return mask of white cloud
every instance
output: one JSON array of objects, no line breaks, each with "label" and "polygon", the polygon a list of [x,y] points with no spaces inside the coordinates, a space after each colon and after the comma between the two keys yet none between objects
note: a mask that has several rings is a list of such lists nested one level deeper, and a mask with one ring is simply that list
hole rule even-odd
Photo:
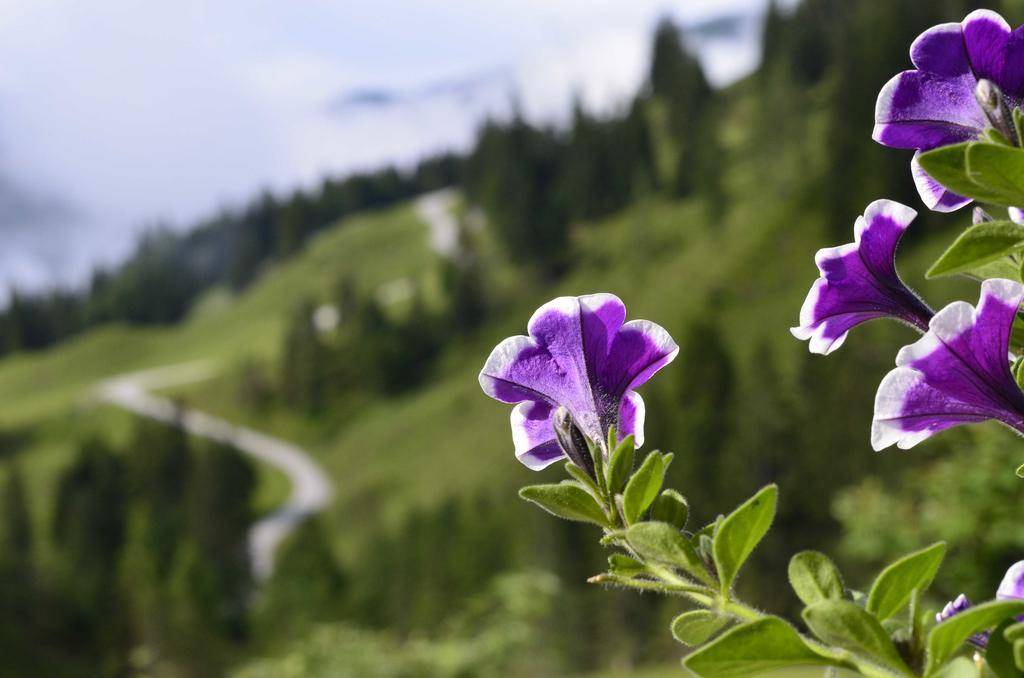
[{"label": "white cloud", "polygon": [[[247,0],[152,3],[122,0],[83,3],[72,0],[0,0],[0,171],[39,193],[54,195],[75,207],[75,219],[47,233],[26,223],[0,223],[0,282],[39,284],[48,279],[81,280],[94,263],[122,257],[141,228],[161,218],[184,224],[229,202],[240,202],[266,186],[282,189],[310,182],[326,172],[337,173],[390,161],[408,161],[431,149],[466,146],[479,116],[508,104],[509,81],[493,82],[473,101],[421,99],[399,109],[339,116],[328,113],[326,105],[346,90],[373,85],[410,92],[436,81],[496,71],[510,74],[528,113],[549,119],[564,113],[574,90],[593,108],[608,110],[635,91],[647,63],[650,31],[661,12],[695,20],[730,11],[764,6],[766,0],[636,0],[627,4],[616,0],[519,0],[482,3],[468,0],[346,2]],[[711,59],[725,75],[750,66],[748,58],[731,49]]]}]

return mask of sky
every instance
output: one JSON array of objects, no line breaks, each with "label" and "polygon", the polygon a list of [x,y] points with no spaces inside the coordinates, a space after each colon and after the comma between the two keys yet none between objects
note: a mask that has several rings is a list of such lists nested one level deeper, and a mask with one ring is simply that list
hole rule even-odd
[{"label": "sky", "polygon": [[[659,17],[668,14],[687,27],[736,12],[757,17],[768,0],[516,0],[352,1],[188,0],[160,3],[132,0],[0,0],[0,290],[80,284],[94,266],[115,263],[130,252],[141,232],[162,223],[178,229],[225,206],[240,205],[264,188],[280,191],[314,184],[320,177],[376,167],[389,162],[408,163],[431,151],[466,148],[481,117],[503,113],[515,99],[531,119],[555,123],[566,115],[574,95],[593,111],[612,112],[637,90],[648,61],[651,31]],[[700,53],[711,81],[724,85],[755,68],[758,50],[752,29],[738,39],[700,41]]]}]

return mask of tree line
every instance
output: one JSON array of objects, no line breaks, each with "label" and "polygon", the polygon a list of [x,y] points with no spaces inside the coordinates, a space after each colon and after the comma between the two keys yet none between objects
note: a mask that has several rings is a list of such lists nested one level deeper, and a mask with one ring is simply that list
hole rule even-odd
[{"label": "tree line", "polygon": [[240,291],[252,282],[268,264],[295,254],[312,235],[359,211],[387,206],[425,192],[454,184],[460,174],[462,159],[450,153],[424,159],[408,171],[393,167],[340,179],[326,178],[316,189],[295,191],[283,198],[266,191],[243,207],[224,210],[180,232],[165,225],[151,229],[141,239],[134,252],[125,262],[111,269],[97,269],[84,289],[57,289],[41,292],[26,292],[11,288],[8,305],[0,314],[0,354],[44,348],[99,324],[118,322],[137,324],[163,324],[181,321],[194,301],[205,291],[217,285]]}]

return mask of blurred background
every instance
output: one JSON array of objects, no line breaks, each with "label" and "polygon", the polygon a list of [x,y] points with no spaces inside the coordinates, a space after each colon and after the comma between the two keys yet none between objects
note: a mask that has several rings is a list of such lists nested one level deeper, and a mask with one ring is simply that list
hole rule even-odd
[{"label": "blurred background", "polygon": [[[769,481],[781,484],[781,514],[739,586],[749,601],[782,612],[798,605],[781,583],[789,555],[808,547],[832,552],[852,587],[867,587],[874,567],[940,538],[952,546],[931,604],[960,593],[985,600],[1009,564],[1024,557],[1019,440],[993,424],[949,432],[908,452],[872,453],[868,434],[875,388],[913,332],[896,324],[871,323],[828,360],[812,355],[788,333],[813,278],[815,249],[851,241],[854,220],[871,200],[888,196],[923,210],[908,172],[910,155],[870,141],[876,92],[908,63],[911,39],[932,24],[960,20],[975,6],[959,0],[736,0],[509,2],[149,3],[0,0],[0,646],[0,674],[7,676],[675,676],[683,650],[667,633],[680,602],[596,589],[584,582],[605,565],[595,530],[555,521],[515,497],[518,486],[560,477],[560,467],[535,475],[513,459],[507,408],[482,395],[475,377],[493,345],[523,331],[533,309],[556,295],[614,291],[636,316],[663,324],[683,346],[679,358],[646,387],[648,445],[677,453],[667,481],[690,499],[694,521],[708,522]],[[970,216],[922,214],[904,240],[899,268],[934,306],[978,294],[973,281],[923,281],[923,270]],[[1024,21],[1024,1],[990,2],[1014,25]]]}]

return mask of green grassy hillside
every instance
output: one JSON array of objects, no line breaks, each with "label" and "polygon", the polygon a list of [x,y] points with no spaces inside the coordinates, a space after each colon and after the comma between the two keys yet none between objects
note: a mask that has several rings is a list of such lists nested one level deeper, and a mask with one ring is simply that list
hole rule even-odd
[{"label": "green grassy hillside", "polygon": [[[266,272],[259,282],[238,298],[217,291],[201,302],[183,325],[164,328],[113,326],[97,329],[44,352],[14,355],[0,362],[0,431],[10,432],[17,439],[20,464],[26,475],[35,520],[46,535],[56,476],[69,462],[79,440],[91,434],[102,434],[119,443],[128,439],[132,417],[94,400],[92,392],[97,381],[122,373],[195,360],[209,360],[223,370],[246,358],[265,360],[275,357],[289,314],[300,298],[324,298],[342,274],[350,274],[369,290],[396,279],[409,278],[429,290],[436,288],[434,263],[427,244],[426,230],[409,205],[395,209],[355,217],[321,235],[299,256]],[[283,478],[269,469],[262,469],[261,486],[257,499],[260,508],[267,508],[287,493]]]}]

